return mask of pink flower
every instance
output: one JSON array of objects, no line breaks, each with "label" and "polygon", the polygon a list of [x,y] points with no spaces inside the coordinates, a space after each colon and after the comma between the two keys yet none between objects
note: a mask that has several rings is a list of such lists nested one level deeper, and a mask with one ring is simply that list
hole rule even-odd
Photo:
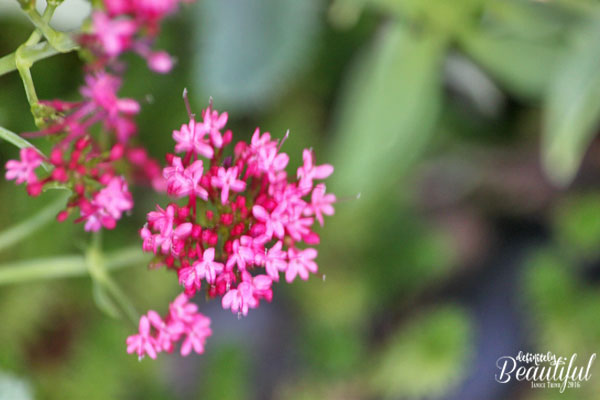
[{"label": "pink flower", "polygon": [[[140,359],[146,354],[155,359],[158,352],[165,351],[169,352],[173,351],[175,343],[185,336],[181,348],[181,355],[186,356],[193,350],[199,354],[203,352],[206,340],[212,333],[210,326],[210,319],[197,311],[197,305],[188,303],[186,294],[180,294],[169,306],[169,313],[165,319],[161,318],[159,314],[151,310],[145,315],[141,317],[139,325],[139,333],[127,338],[127,353],[136,352]],[[154,327],[154,335],[152,329]]]},{"label": "pink flower", "polygon": [[126,341],[127,347],[127,353],[137,353],[140,360],[147,354],[151,359],[156,359],[157,353],[155,348],[156,344],[155,338],[150,335],[150,325],[148,317],[144,315],[141,318],[139,324],[139,333],[128,337]]},{"label": "pink flower", "polygon": [[212,333],[210,326],[211,322],[209,318],[201,314],[197,314],[187,328],[186,333],[187,337],[183,342],[181,348],[181,355],[186,356],[190,354],[193,349],[198,354],[202,354],[204,351],[204,347],[206,340]]},{"label": "pink flower", "polygon": [[151,310],[146,313],[151,324],[156,330],[158,333],[155,338],[155,342],[156,350],[169,352],[173,351],[174,343],[178,341],[185,329],[185,324],[178,320],[171,320],[167,322],[163,321],[159,314],[152,310]]},{"label": "pink flower", "polygon": [[215,252],[215,248],[210,248],[205,250],[203,254],[203,261],[197,261],[194,265],[199,276],[205,278],[208,283],[212,284],[215,282],[216,274],[222,272],[224,267],[223,263],[214,262]]},{"label": "pink flower", "polygon": [[159,20],[172,13],[176,10],[179,0],[131,0],[132,4],[132,10],[139,19],[152,21]]},{"label": "pink flower", "polygon": [[[289,156],[285,153],[278,153],[276,146],[264,146],[259,149],[258,154],[258,169],[267,173],[270,182],[274,182],[279,179],[281,173],[285,168],[289,161]],[[282,176],[286,176],[284,172]]]},{"label": "pink flower", "polygon": [[248,314],[249,308],[256,308],[260,297],[270,298],[271,289],[270,289],[272,282],[271,278],[265,275],[259,275],[253,278],[248,274],[244,276],[245,280],[239,284],[237,288],[229,290],[224,296],[222,300],[222,305],[224,309],[230,309],[235,313],[240,313],[245,316]]},{"label": "pink flower", "polygon": [[309,276],[309,272],[316,273],[318,268],[316,263],[313,261],[317,256],[317,250],[310,248],[300,251],[294,248],[290,248],[288,251],[288,256],[289,260],[286,272],[286,281],[289,283],[293,281],[298,274],[302,280],[307,280]]},{"label": "pink flower", "polygon": [[29,184],[37,183],[38,179],[34,172],[37,167],[41,165],[43,160],[41,155],[32,147],[20,149],[20,161],[10,160],[6,163],[6,167],[7,171],[5,175],[6,179],[9,180],[16,179],[16,183],[19,184],[26,182]]},{"label": "pink flower", "polygon": [[221,203],[226,205],[229,195],[230,189],[236,192],[242,192],[246,187],[246,182],[237,179],[238,173],[238,167],[233,167],[226,169],[220,166],[217,172],[217,176],[213,176],[211,182],[213,186],[222,189],[221,194]]},{"label": "pink flower", "polygon": [[167,193],[174,196],[179,197],[187,196],[193,194],[205,200],[208,200],[208,192],[200,184],[203,173],[203,164],[202,160],[197,160],[187,168],[184,168],[180,157],[173,157],[171,167],[164,168],[163,172],[163,176],[167,181]]},{"label": "pink flower", "polygon": [[223,139],[220,130],[224,128],[226,124],[228,119],[228,114],[225,112],[219,115],[218,111],[214,110],[210,106],[202,112],[203,117],[203,121],[202,126],[203,130],[209,134],[212,144],[217,148],[221,148],[223,144]]},{"label": "pink flower", "polygon": [[238,268],[242,270],[246,269],[246,263],[252,263],[254,259],[254,251],[249,247],[245,246],[241,244],[239,239],[237,239],[233,242],[232,249],[232,253],[230,254],[226,265],[228,270],[232,270],[233,266],[237,264]]},{"label": "pink flower", "polygon": [[313,165],[313,156],[311,151],[306,148],[303,152],[303,158],[304,164],[297,170],[297,176],[300,180],[299,184],[299,188],[304,191],[312,189],[313,179],[324,179],[331,175],[334,169],[331,165],[327,164],[316,166]]},{"label": "pink flower", "polygon": [[126,142],[136,132],[136,126],[129,118],[133,115],[138,113],[140,109],[139,103],[132,99],[119,99],[116,94],[121,84],[121,80],[105,72],[101,72],[94,75],[87,75],[85,79],[87,85],[80,89],[81,94],[85,97],[89,99],[81,108],[71,115],[68,121],[72,134],[83,135],[85,131],[81,132],[82,125],[79,119],[90,113],[95,115],[85,122],[86,125],[98,121],[103,121],[107,130],[114,130],[119,141]]},{"label": "pink flower", "polygon": [[159,73],[165,74],[171,71],[172,67],[173,69],[174,62],[173,58],[167,53],[163,51],[151,52],[147,58],[148,67],[153,71]]},{"label": "pink flower", "polygon": [[165,211],[157,206],[157,211],[148,213],[148,221],[152,224],[152,228],[160,232],[153,235],[149,229],[143,229],[140,234],[144,240],[144,249],[152,248],[155,255],[160,247],[162,254],[168,254],[178,242],[190,235],[193,224],[189,222],[183,223],[174,228],[175,205],[169,205]]},{"label": "pink flower", "polygon": [[274,209],[272,213],[268,213],[263,207],[259,205],[255,205],[252,210],[253,214],[257,220],[261,222],[265,225],[266,229],[265,235],[267,240],[271,239],[273,235],[280,239],[284,238],[284,221],[283,214],[286,207],[285,203],[280,203],[280,205]]},{"label": "pink flower", "polygon": [[169,306],[169,317],[173,320],[180,321],[187,324],[191,323],[197,313],[198,308],[196,304],[189,303],[189,298],[182,292]]},{"label": "pink flower", "polygon": [[132,37],[136,32],[138,28],[137,24],[133,21],[128,19],[117,19],[111,18],[102,12],[97,11],[92,14],[92,19],[93,31],[95,36],[101,44],[106,55],[110,57],[114,57],[131,47]]},{"label": "pink flower", "polygon": [[201,279],[205,279],[209,284],[213,284],[215,281],[217,273],[223,272],[224,266],[222,263],[214,262],[215,250],[213,247],[204,251],[204,252],[202,261],[196,261],[192,266],[179,269],[179,282],[184,286],[186,293],[192,295],[201,288]]},{"label": "pink flower", "polygon": [[100,208],[102,211],[116,220],[120,219],[124,211],[130,211],[133,207],[133,202],[132,197],[128,189],[127,183],[123,177],[112,177],[106,187],[102,189],[95,195],[93,204]]},{"label": "pink flower", "polygon": [[266,251],[265,258],[265,269],[269,277],[270,277],[275,281],[279,281],[279,272],[287,269],[286,255],[287,256],[286,252],[281,250],[283,245],[282,241],[278,241],[272,248]]},{"label": "pink flower", "polygon": [[179,131],[175,130],[173,132],[173,138],[177,143],[175,147],[175,152],[185,152],[192,151],[196,154],[201,155],[209,159],[213,157],[214,151],[208,142],[204,140],[205,133],[200,125],[193,120],[192,120],[187,125],[184,123]]},{"label": "pink flower", "polygon": [[304,208],[303,214],[309,216],[314,214],[322,227],[324,223],[323,214],[330,216],[334,214],[334,209],[332,205],[336,200],[336,196],[333,194],[325,194],[325,184],[319,184],[313,189],[311,199],[311,203]]},{"label": "pink flower", "polygon": [[109,118],[116,118],[119,113],[130,114],[137,114],[140,109],[139,103],[131,99],[120,99],[115,95],[121,84],[121,80],[105,72],[101,72],[94,75],[88,75],[85,77],[86,85],[81,90],[81,94],[85,97],[89,98],[95,105],[105,110],[108,114]]}]

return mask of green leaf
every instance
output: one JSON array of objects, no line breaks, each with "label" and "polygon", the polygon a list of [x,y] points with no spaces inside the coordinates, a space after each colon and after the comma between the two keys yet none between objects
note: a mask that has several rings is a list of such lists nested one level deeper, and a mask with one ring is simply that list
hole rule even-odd
[{"label": "green leaf", "polygon": [[200,48],[194,52],[198,69],[195,83],[202,93],[215,98],[219,104],[224,104],[227,108],[252,109],[274,101],[305,65],[312,47],[316,43],[314,36],[320,28],[319,24],[320,2],[316,0],[231,0],[227,1],[215,0],[206,0],[198,4],[199,20],[196,33],[199,37]]},{"label": "green leaf", "polygon": [[472,333],[471,321],[463,310],[455,306],[447,306],[420,316],[397,332],[376,357],[371,368],[368,381],[372,391],[379,397],[388,398],[414,398],[433,397],[444,393],[459,382],[466,370],[467,363],[471,353],[470,345]]},{"label": "green leaf", "polygon": [[572,48],[561,61],[557,75],[547,95],[544,119],[544,126],[542,146],[542,161],[546,172],[551,180],[556,184],[562,186],[567,185],[574,178],[588,146],[595,134],[600,116],[600,23],[586,29]]},{"label": "green leaf", "polygon": [[333,183],[336,193],[346,195],[362,192],[361,202],[370,201],[385,194],[393,181],[400,178],[421,155],[429,142],[439,114],[441,99],[440,66],[445,50],[445,39],[424,31],[414,33],[401,25],[389,25],[379,35],[374,47],[363,55],[350,77],[339,113],[333,159],[336,170]]},{"label": "green leaf", "polygon": [[507,90],[515,95],[528,100],[538,99],[543,96],[555,74],[555,67],[562,53],[562,48],[554,42],[528,40],[522,37],[510,35],[504,35],[480,29],[470,29],[462,32],[459,38],[460,44],[466,53],[486,70]]},{"label": "green leaf", "polygon": [[553,224],[555,234],[570,254],[589,259],[600,254],[600,194],[597,193],[573,196],[561,201],[554,213]]},{"label": "green leaf", "polygon": [[98,308],[109,316],[113,318],[121,318],[121,313],[119,308],[98,281],[93,281],[93,297],[94,301]]}]

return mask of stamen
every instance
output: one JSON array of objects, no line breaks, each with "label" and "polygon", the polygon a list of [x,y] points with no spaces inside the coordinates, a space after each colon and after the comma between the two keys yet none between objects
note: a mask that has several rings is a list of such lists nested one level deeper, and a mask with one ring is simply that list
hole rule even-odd
[{"label": "stamen", "polygon": [[194,119],[195,116],[196,115],[192,113],[188,96],[188,93],[187,88],[184,88],[183,93],[183,97],[187,112],[190,119],[190,120]]},{"label": "stamen", "polygon": [[358,200],[361,198],[361,192],[359,192],[354,196],[350,197],[346,197],[338,198],[336,201],[336,203],[346,202]]},{"label": "stamen", "polygon": [[290,132],[289,128],[286,132],[286,133],[282,139],[280,141],[278,148],[278,153],[281,149],[281,148],[286,140],[288,139]]}]

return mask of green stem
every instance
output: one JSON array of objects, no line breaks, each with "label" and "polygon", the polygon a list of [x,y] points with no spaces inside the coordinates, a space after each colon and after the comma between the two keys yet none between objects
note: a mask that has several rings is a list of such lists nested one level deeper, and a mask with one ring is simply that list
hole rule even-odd
[{"label": "green stem", "polygon": [[39,14],[35,8],[31,8],[23,8],[23,10],[29,19],[33,24],[53,47],[60,52],[63,53],[69,52],[77,48],[77,44],[66,34],[55,30],[49,25],[47,20]]},{"label": "green stem", "polygon": [[1,251],[17,243],[27,237],[34,232],[41,228],[49,222],[53,220],[58,212],[64,207],[66,200],[64,196],[60,196],[57,200],[53,202],[48,206],[33,216],[18,224],[0,233],[0,251]]},{"label": "green stem", "polygon": [[[0,139],[3,139],[10,143],[19,148],[25,148],[29,147],[33,148],[41,155],[46,158],[44,154],[41,151],[28,141],[15,133],[7,129],[0,126]],[[42,166],[48,173],[52,169],[51,165],[46,162],[42,162]]]},{"label": "green stem", "polygon": [[[24,148],[31,147],[35,148],[35,146],[28,141],[17,134],[7,129],[0,126],[0,138],[5,140],[10,143],[19,148]],[[38,149],[38,152],[42,153]]]},{"label": "green stem", "polygon": [[29,59],[23,56],[23,51],[26,47],[26,45],[22,45],[16,50],[15,57],[16,67],[22,79],[28,102],[32,108],[38,104],[38,99],[33,82],[30,70],[33,64]]},{"label": "green stem", "polygon": [[102,284],[106,290],[110,293],[120,306],[134,326],[137,326],[140,318],[139,314],[132,303],[129,298],[108,274]]},{"label": "green stem", "polygon": [[[88,274],[88,270],[85,257],[81,255],[70,255],[58,257],[28,260],[8,263],[0,266],[0,285],[7,284],[21,283],[39,280],[73,277],[80,277]],[[150,257],[142,252],[139,246],[133,246],[106,254],[104,261],[104,265],[107,271],[115,270],[130,266],[149,263]]]},{"label": "green stem", "polygon": [[[22,56],[27,58],[32,64],[36,62],[60,53],[59,51],[54,48],[47,42],[43,42],[35,45],[25,47],[22,51]],[[17,69],[16,64],[16,51],[0,58],[0,76],[13,71]]]},{"label": "green stem", "polygon": [[[135,326],[138,322],[139,316],[133,305],[127,296],[110,276],[106,268],[104,257],[102,250],[102,231],[94,233],[91,244],[86,253],[86,264],[90,275],[96,284],[101,286],[96,290],[106,290],[118,304],[121,309],[127,316]],[[117,312],[112,302],[103,295],[99,293],[99,298],[103,298],[99,305],[105,311],[114,317]]]}]

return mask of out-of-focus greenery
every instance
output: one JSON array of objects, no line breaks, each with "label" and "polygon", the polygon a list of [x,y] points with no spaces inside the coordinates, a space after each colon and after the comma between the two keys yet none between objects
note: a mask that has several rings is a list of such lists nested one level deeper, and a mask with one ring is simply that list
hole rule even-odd
[{"label": "out-of-focus greenery", "polygon": [[[527,239],[525,257],[517,260],[516,277],[508,288],[519,306],[519,325],[526,331],[518,348],[506,355],[504,342],[486,366],[494,370],[495,359],[521,350],[587,355],[600,348],[598,268],[600,237],[600,151],[595,141],[600,115],[600,3],[590,0],[302,0],[198,0],[168,22],[157,43],[179,59],[173,73],[163,76],[148,72],[143,60],[130,56],[122,93],[144,103],[138,121],[141,142],[159,159],[172,149],[171,132],[187,119],[180,92],[188,86],[195,111],[205,106],[212,95],[216,109],[230,112],[230,126],[238,138],[249,138],[256,125],[280,138],[288,128],[292,132],[284,147],[294,167],[300,164],[302,148],[313,147],[318,163],[333,163],[336,169],[327,188],[341,199],[321,233],[318,262],[322,276],[312,276],[308,282],[276,285],[274,305],[265,305],[241,321],[215,305],[199,304],[213,319],[214,337],[208,340],[206,354],[182,359],[175,354],[141,362],[125,353],[125,338],[136,329],[127,320],[111,318],[102,312],[114,309],[88,277],[0,286],[0,398],[83,399],[303,399],[446,398],[459,390],[478,367],[476,361],[482,326],[474,314],[471,295],[477,285],[506,285],[489,270],[508,271],[510,266],[495,261],[504,244]],[[80,254],[90,240],[79,225],[51,223],[29,238],[0,251],[0,262],[66,254]],[[150,271],[142,264],[112,274],[139,311],[153,309],[162,312],[179,291],[176,278],[165,271]],[[42,61],[31,70],[40,98],[75,99],[82,79],[78,57],[71,54]],[[18,133],[35,129],[17,73],[0,76],[0,125]],[[0,230],[14,225],[52,201],[53,192],[32,200],[10,181],[0,183]],[[140,243],[136,236],[147,212],[163,199],[144,188],[136,188],[136,210],[103,238],[108,251]],[[566,394],[514,385],[502,392],[490,374],[486,383],[498,399],[596,399],[600,384],[596,370],[591,381]],[[0,56],[13,51],[31,30],[24,17],[0,13]],[[0,161],[15,157],[17,149],[0,142]],[[523,231],[516,240],[507,224]],[[46,151],[43,139],[35,143]]]}]

